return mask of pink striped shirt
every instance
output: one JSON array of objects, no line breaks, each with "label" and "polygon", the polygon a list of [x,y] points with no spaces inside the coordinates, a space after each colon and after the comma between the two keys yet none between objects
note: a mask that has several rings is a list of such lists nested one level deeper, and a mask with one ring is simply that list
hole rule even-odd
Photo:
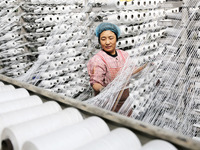
[{"label": "pink striped shirt", "polygon": [[[88,73],[90,77],[90,84],[93,85],[94,83],[98,83],[105,87],[106,86],[112,81],[117,74],[118,71],[123,67],[126,60],[128,56],[128,53],[124,51],[120,50],[117,50],[117,55],[116,57],[112,57],[102,50],[100,51],[90,59],[87,65]],[[115,74],[114,77],[110,74],[114,73]],[[112,71],[113,70],[115,71]]]}]

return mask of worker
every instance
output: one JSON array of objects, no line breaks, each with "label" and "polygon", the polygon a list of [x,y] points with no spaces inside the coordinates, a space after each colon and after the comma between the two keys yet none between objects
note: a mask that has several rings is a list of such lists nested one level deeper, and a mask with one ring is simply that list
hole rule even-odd
[{"label": "worker", "polygon": [[[95,95],[99,94],[101,90],[105,87],[111,82],[112,82],[117,75],[117,74],[123,67],[128,57],[129,56],[127,52],[117,49],[116,48],[116,44],[120,35],[120,30],[118,26],[114,24],[110,23],[104,23],[106,22],[99,24],[96,30],[96,35],[98,38],[99,43],[101,46],[101,50],[95,55],[90,59],[87,65],[88,72],[90,79],[90,83],[94,91]],[[123,104],[128,96],[129,96],[129,89],[124,89],[123,93],[115,110],[113,111],[117,112]],[[136,73],[140,71],[140,70],[144,68],[144,65],[133,72]]]}]

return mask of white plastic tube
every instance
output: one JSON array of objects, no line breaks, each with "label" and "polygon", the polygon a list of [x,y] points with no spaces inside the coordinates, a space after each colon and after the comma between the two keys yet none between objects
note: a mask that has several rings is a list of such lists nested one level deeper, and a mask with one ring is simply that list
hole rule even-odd
[{"label": "white plastic tube", "polygon": [[162,150],[160,149],[165,150],[177,150],[177,148],[170,143],[166,141],[162,140],[153,140],[149,142],[144,145],[140,150]]},{"label": "white plastic tube", "polygon": [[34,138],[26,142],[23,146],[22,150],[58,150],[75,149],[93,141],[104,136],[105,135],[109,133],[109,129],[107,125],[101,118],[97,117],[90,117],[79,123],[69,127],[65,127],[55,132],[50,133],[40,137]]},{"label": "white plastic tube", "polygon": [[[0,123],[1,121],[0,128],[0,138],[2,135],[3,129],[12,125],[13,125],[27,121],[42,117],[43,116],[48,116],[46,115],[52,114],[61,110],[61,108],[59,104],[53,101],[52,101],[39,105],[28,108],[25,108],[23,109],[10,112],[6,113],[0,115]],[[0,141],[1,142],[2,142],[1,138]]]},{"label": "white plastic tube", "polygon": [[40,1],[38,0],[31,0],[31,3],[36,4]]},{"label": "white plastic tube", "polygon": [[126,45],[126,41],[125,40],[121,40],[117,42],[117,46],[120,48],[127,46]]},{"label": "white plastic tube", "polygon": [[29,96],[29,94],[27,90],[23,88],[18,88],[20,89],[16,89],[5,92],[0,92],[0,103],[8,101],[15,100],[21,98],[23,98]]},{"label": "white plastic tube", "polygon": [[11,142],[14,149],[15,150],[21,150],[24,143],[29,140],[33,138],[41,136],[51,132],[53,132],[62,128],[65,127],[75,124],[82,121],[83,119],[82,115],[80,113],[77,109],[73,108],[68,108],[66,109],[53,114],[36,119],[32,120],[19,124],[11,126],[5,129],[2,134],[2,139],[4,140],[9,139]]},{"label": "white plastic tube", "polygon": [[51,13],[52,11],[53,10],[49,7],[43,7],[43,11],[41,12],[46,13]]},{"label": "white plastic tube", "polygon": [[10,101],[6,102],[0,104],[0,114],[9,112],[25,108],[35,106],[41,104],[42,104],[42,100],[37,96],[29,96],[27,97],[18,99],[14,101]]},{"label": "white plastic tube", "polygon": [[123,2],[118,0],[109,0],[111,1],[106,1],[106,6],[107,4],[108,8],[116,9],[117,8],[121,8],[123,6]]},{"label": "white plastic tube", "polygon": [[54,57],[52,55],[42,54],[38,56],[38,59],[48,61],[52,59]]},{"label": "white plastic tube", "polygon": [[52,69],[58,68],[60,64],[58,63],[60,62],[55,61],[57,62],[52,61],[54,62],[50,62],[49,67]]},{"label": "white plastic tube", "polygon": [[48,79],[52,78],[52,74],[49,72],[43,72],[39,75],[44,79]]},{"label": "white plastic tube", "polygon": [[123,26],[119,26],[121,34],[121,36],[129,34],[128,33],[128,27],[125,25],[121,25]]},{"label": "white plastic tube", "polygon": [[9,33],[6,34],[2,37],[0,39],[5,40],[12,40],[16,38],[17,36],[17,34],[9,32]]},{"label": "white plastic tube", "polygon": [[4,86],[4,83],[0,81],[0,86]]},{"label": "white plastic tube", "polygon": [[108,15],[107,18],[106,22],[111,22],[116,23],[116,22],[120,23],[121,22],[121,18],[120,14],[111,14],[113,15]]},{"label": "white plastic tube", "polygon": [[148,8],[149,4],[147,2],[149,1],[145,0],[141,0],[140,3],[141,3],[141,7],[144,9]]},{"label": "white plastic tube", "polygon": [[57,85],[56,88],[57,86],[58,90],[65,91],[67,89],[65,85]]},{"label": "white plastic tube", "polygon": [[141,148],[141,144],[139,139],[138,138],[134,133],[127,129],[123,128],[117,128],[109,133],[109,134],[86,145],[75,150],[123,150],[121,149],[128,150],[138,150]]},{"label": "white plastic tube", "polygon": [[40,84],[40,86],[47,87],[52,87],[54,84],[55,83],[50,80],[43,80]]},{"label": "white plastic tube", "polygon": [[4,44],[6,45],[3,45],[7,48],[13,48],[17,46],[17,42],[13,41],[10,41]]},{"label": "white plastic tube", "polygon": [[11,64],[11,68],[15,69],[18,68],[20,69],[25,67],[26,65],[26,63],[21,63],[12,65]]},{"label": "white plastic tube", "polygon": [[86,88],[86,87],[77,86],[76,88],[79,92],[83,92]]},{"label": "white plastic tube", "polygon": [[8,91],[13,90],[15,89],[13,85],[3,85],[5,86],[0,86],[0,92],[4,92]]},{"label": "white plastic tube", "polygon": [[67,68],[69,68],[70,72],[74,72],[78,69],[76,65],[71,65]]},{"label": "white plastic tube", "polygon": [[131,23],[135,24],[136,23],[139,21],[140,17],[140,13],[136,11],[134,11],[130,12],[131,16],[130,14]]}]

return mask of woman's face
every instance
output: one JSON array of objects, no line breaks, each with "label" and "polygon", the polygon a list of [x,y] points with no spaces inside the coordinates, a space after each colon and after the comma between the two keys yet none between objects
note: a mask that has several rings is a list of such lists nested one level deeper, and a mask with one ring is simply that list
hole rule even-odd
[{"label": "woman's face", "polygon": [[113,31],[107,30],[105,31],[103,31],[100,35],[100,42],[102,49],[111,54],[112,55],[116,54],[115,53],[116,43],[117,41],[115,33],[111,32]]}]

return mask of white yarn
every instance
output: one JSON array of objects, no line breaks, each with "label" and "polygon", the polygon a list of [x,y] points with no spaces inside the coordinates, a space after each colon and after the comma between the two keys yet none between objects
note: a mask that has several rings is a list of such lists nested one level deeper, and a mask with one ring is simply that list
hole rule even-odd
[{"label": "white yarn", "polygon": [[74,124],[79,122],[83,120],[83,118],[79,111],[77,109],[73,108],[68,108],[66,109],[58,112],[47,116],[36,119],[19,124],[11,126],[3,130],[2,137],[3,140],[8,139],[10,139],[13,146],[14,150],[21,150],[23,145],[25,142],[26,141],[36,137],[41,136],[46,134],[57,130],[65,126],[66,127]]},{"label": "white yarn", "polygon": [[140,150],[162,150],[160,149],[165,150],[177,150],[177,148],[175,147],[170,143],[166,141],[162,140],[154,140],[152,141],[151,141],[145,144]]},{"label": "white yarn", "polygon": [[37,96],[28,96],[28,97],[17,99],[14,101],[10,101],[1,103],[0,106],[0,114],[5,113],[12,111],[21,109],[34,106],[37,105],[42,104],[42,100]]},{"label": "white yarn", "polygon": [[121,149],[128,150],[138,150],[141,148],[141,144],[138,138],[134,133],[129,130],[125,128],[118,128],[112,131],[107,135],[88,144],[75,150],[123,150]]},{"label": "white yarn", "polygon": [[4,86],[4,83],[0,81],[0,86]]},{"label": "white yarn", "polygon": [[[2,114],[0,114],[0,123],[1,121],[0,128],[0,137],[1,137],[3,129],[12,125],[13,125],[27,121],[31,120],[44,116],[51,114],[52,114],[61,110],[61,108],[59,104],[53,101],[51,101],[40,105],[31,107],[30,108],[26,108],[19,110],[6,113]],[[0,142],[2,141],[0,138]]]},{"label": "white yarn", "polygon": [[8,91],[13,90],[15,89],[13,85],[3,85],[5,86],[0,86],[0,92],[4,92]]},{"label": "white yarn", "polygon": [[16,89],[5,92],[0,92],[0,103],[3,102],[7,101],[14,100],[21,98],[23,98],[29,96],[29,94],[27,90],[23,88],[18,88],[20,89]]},{"label": "white yarn", "polygon": [[68,149],[69,150],[74,149],[93,141],[94,140],[100,138],[109,133],[109,129],[107,125],[101,118],[97,117],[91,117],[79,123],[69,127],[65,127],[55,132],[50,133],[40,137],[34,138],[26,142],[23,146],[22,150],[64,150]]}]

